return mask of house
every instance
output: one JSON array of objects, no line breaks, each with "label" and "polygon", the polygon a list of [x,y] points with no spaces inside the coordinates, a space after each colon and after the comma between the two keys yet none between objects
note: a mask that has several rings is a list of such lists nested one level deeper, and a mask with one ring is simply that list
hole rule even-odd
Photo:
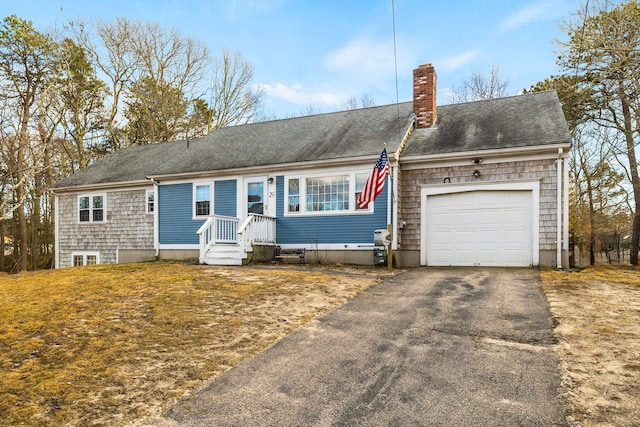
[{"label": "house", "polygon": [[[196,258],[206,264],[242,264],[251,260],[272,259],[274,246],[305,249],[306,261],[373,264],[374,230],[390,228],[394,258],[400,266],[507,266],[568,265],[568,152],[572,143],[556,92],[551,91],[462,104],[436,106],[436,72],[430,63],[414,69],[414,98],[411,102],[223,128],[202,138],[126,148],[57,183],[53,189],[56,206],[56,267],[102,263],[120,263],[157,258],[169,259]],[[389,154],[390,174],[382,194],[364,210],[357,207],[356,199],[383,147]]]}]

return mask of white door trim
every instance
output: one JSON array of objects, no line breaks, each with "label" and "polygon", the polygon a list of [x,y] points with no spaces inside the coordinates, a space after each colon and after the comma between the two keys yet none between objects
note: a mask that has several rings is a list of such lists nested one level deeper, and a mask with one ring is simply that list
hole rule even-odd
[{"label": "white door trim", "polygon": [[259,182],[263,184],[263,215],[275,216],[270,214],[271,210],[271,204],[269,198],[269,190],[268,177],[265,175],[262,176],[258,176],[244,177],[242,185],[242,203],[241,212],[242,216],[239,218],[243,219],[247,218],[248,214],[247,210],[248,202],[248,183],[254,183]]},{"label": "white door trim", "polygon": [[539,202],[540,182],[537,180],[533,181],[496,182],[480,183],[449,184],[436,186],[425,186],[421,187],[420,228],[420,265],[427,265],[427,229],[426,225],[427,217],[427,202],[429,196],[466,192],[477,191],[531,191],[532,217],[532,264],[536,267],[539,263]]}]

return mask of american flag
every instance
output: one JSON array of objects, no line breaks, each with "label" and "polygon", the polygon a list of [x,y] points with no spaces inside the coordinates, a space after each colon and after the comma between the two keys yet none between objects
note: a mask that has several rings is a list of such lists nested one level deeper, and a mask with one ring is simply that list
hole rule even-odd
[{"label": "american flag", "polygon": [[373,202],[379,194],[383,191],[386,175],[389,175],[389,168],[386,149],[385,147],[381,153],[371,173],[367,179],[363,189],[358,198],[358,206],[363,209]]}]

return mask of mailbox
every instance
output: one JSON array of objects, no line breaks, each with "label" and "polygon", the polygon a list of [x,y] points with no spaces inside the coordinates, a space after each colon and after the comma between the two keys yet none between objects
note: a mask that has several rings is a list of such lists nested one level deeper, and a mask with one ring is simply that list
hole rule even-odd
[{"label": "mailbox", "polygon": [[391,241],[391,236],[388,230],[384,229],[379,229],[374,231],[374,240],[375,246],[386,246],[390,245]]}]

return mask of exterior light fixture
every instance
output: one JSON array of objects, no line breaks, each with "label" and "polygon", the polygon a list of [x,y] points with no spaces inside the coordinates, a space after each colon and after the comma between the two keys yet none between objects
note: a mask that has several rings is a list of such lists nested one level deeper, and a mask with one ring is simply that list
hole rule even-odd
[{"label": "exterior light fixture", "polygon": [[481,174],[479,170],[477,168],[475,171],[474,169],[473,176],[476,178],[480,177]]}]

